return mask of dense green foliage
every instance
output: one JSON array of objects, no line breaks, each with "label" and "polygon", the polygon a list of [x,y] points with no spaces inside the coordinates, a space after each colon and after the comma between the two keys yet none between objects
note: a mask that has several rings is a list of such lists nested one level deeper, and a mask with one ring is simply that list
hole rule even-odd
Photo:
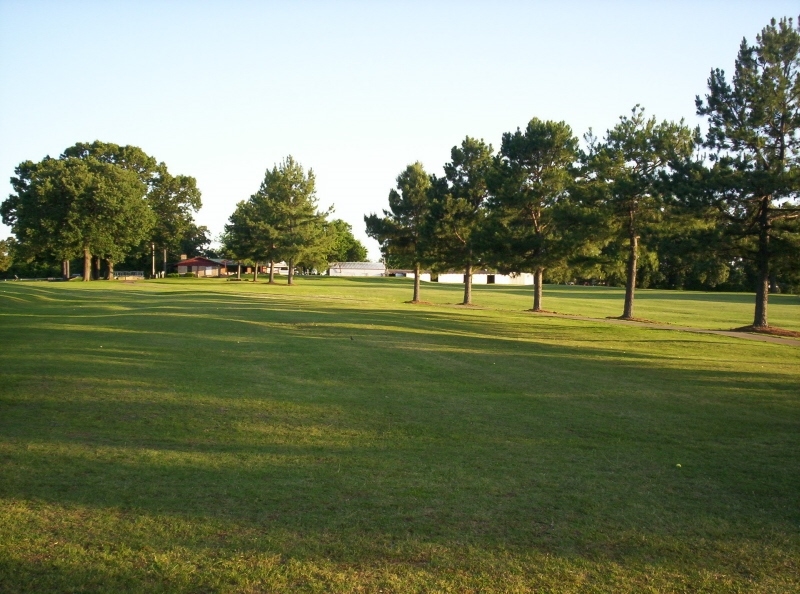
[{"label": "dense green foliage", "polygon": [[578,157],[578,142],[569,126],[562,122],[543,121],[533,118],[524,130],[504,134],[498,159],[495,163],[494,190],[489,200],[485,237],[487,260],[503,272],[534,271],[534,311],[541,311],[543,270],[563,264],[576,247],[565,240],[567,219],[559,215],[562,205],[568,198],[568,192],[575,179],[573,169]]},{"label": "dense green foliage", "polygon": [[[582,321],[525,314],[530,298],[523,288],[475,286],[477,308],[459,308],[460,286],[426,285],[427,306],[401,304],[411,285],[407,279],[300,278],[289,296],[286,286],[197,279],[112,283],[0,283],[0,591],[7,592],[520,592],[791,592],[799,589],[800,396],[800,351],[792,346],[610,323],[624,291],[600,287],[544,287],[551,309],[602,318]],[[686,325],[731,328],[749,319],[750,295],[640,291],[636,298],[641,316]],[[773,303],[774,323],[800,330],[796,296],[777,295]]]},{"label": "dense green foliage", "polygon": [[756,306],[753,326],[767,326],[767,299],[771,277],[781,273],[795,274],[800,253],[800,113],[800,21],[796,29],[791,19],[783,19],[777,23],[774,19],[757,38],[757,43],[751,46],[743,39],[736,62],[732,85],[727,82],[724,72],[718,69],[712,71],[708,84],[709,92],[704,100],[696,98],[698,114],[708,116],[709,126],[705,146],[712,150],[713,168],[703,175],[710,200],[718,209],[729,249],[737,256],[754,264],[756,271]]},{"label": "dense green foliage", "polygon": [[147,261],[153,247],[175,253],[207,242],[207,230],[194,224],[193,214],[202,205],[194,177],[170,175],[164,163],[159,163],[139,148],[96,141],[90,144],[80,143],[68,148],[57,160],[47,157],[39,163],[27,161],[17,167],[11,181],[14,192],[0,207],[3,222],[11,226],[16,238],[14,246],[15,265],[28,270],[50,266],[56,262],[61,263],[63,277],[69,276],[69,264],[74,258],[83,257],[85,281],[98,275],[101,260],[106,262],[108,275],[112,275],[114,264],[124,261],[139,267]]},{"label": "dense green foliage", "polygon": [[13,237],[4,240],[0,240],[0,272],[6,271],[11,265],[13,261],[12,248],[14,241]]},{"label": "dense green foliage", "polygon": [[39,163],[25,162],[16,168],[17,177],[12,178],[14,193],[1,206],[4,223],[11,225],[17,239],[17,252],[30,259],[41,257],[45,259],[68,260],[81,252],[84,256],[84,279],[89,280],[92,255],[115,263],[146,238],[153,224],[154,217],[145,200],[146,186],[134,172],[89,155],[82,157],[64,155],[58,159],[46,159]]},{"label": "dense green foliage", "polygon": [[358,240],[354,237],[352,225],[341,219],[335,219],[326,224],[326,233],[330,238],[330,245],[327,250],[326,259],[328,263],[339,262],[364,262],[368,260],[368,252],[366,247]]},{"label": "dense green foliage", "polygon": [[420,301],[420,267],[429,260],[430,247],[432,240],[429,225],[431,203],[430,194],[433,182],[421,163],[417,162],[408,166],[397,178],[397,189],[389,190],[389,210],[383,210],[383,218],[375,214],[365,215],[366,232],[369,236],[379,241],[384,258],[394,267],[408,267],[414,269],[414,288],[412,302]]},{"label": "dense green foliage", "polygon": [[484,237],[487,201],[490,195],[489,180],[494,166],[492,146],[483,141],[467,136],[461,144],[451,149],[451,161],[444,165],[445,178],[432,180],[429,233],[431,238],[429,259],[440,269],[462,269],[464,273],[464,295],[462,304],[471,305],[473,267],[486,264],[486,251]]},{"label": "dense green foliage", "polygon": [[[307,173],[290,155],[282,162],[267,170],[258,192],[252,195],[248,201],[239,203],[230,218],[223,235],[223,250],[236,259],[248,259],[256,263],[265,261],[273,263],[277,260],[285,260],[289,267],[288,284],[293,284],[294,267],[322,269],[328,261],[328,256],[336,247],[336,241],[341,239],[342,226],[335,223],[328,223],[326,219],[328,213],[319,211],[315,175],[310,168]],[[271,268],[270,282],[274,282]]]},{"label": "dense green foliage", "polygon": [[634,318],[634,298],[641,237],[648,227],[659,224],[664,216],[668,190],[661,182],[671,163],[684,163],[691,158],[695,145],[695,133],[681,123],[657,122],[655,118],[645,118],[643,108],[636,106],[629,117],[621,117],[619,122],[599,143],[591,138],[586,157],[588,195],[593,197],[593,206],[599,207],[603,215],[603,230],[597,232],[608,237],[610,243],[623,245],[622,251],[626,252],[625,282],[626,293],[622,318]]}]

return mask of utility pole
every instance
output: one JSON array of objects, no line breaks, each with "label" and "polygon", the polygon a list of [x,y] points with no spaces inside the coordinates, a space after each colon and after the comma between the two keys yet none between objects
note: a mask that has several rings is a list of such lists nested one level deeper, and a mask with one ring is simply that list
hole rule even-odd
[{"label": "utility pole", "polygon": [[151,243],[152,257],[152,265],[151,278],[155,278],[155,258],[154,243]]}]

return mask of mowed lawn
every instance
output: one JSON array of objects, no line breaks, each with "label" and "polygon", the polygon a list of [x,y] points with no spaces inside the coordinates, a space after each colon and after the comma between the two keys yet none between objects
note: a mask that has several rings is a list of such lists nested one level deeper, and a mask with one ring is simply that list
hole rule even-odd
[{"label": "mowed lawn", "polygon": [[[296,287],[192,279],[118,283],[0,283],[0,592],[794,592],[800,590],[800,346],[529,314],[531,288],[475,287],[475,308],[458,307],[461,286],[423,286],[423,296],[431,305],[409,306],[411,284],[401,279],[300,278]],[[702,328],[731,328],[751,322],[753,295],[643,291],[637,296],[637,317]],[[622,291],[598,287],[545,287],[545,309],[600,318],[621,314]],[[770,323],[800,331],[800,298],[782,295],[771,297]]]}]

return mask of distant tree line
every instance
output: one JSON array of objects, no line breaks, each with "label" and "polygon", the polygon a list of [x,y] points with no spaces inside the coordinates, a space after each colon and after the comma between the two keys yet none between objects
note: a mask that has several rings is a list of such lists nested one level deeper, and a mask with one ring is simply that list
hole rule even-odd
[{"label": "distant tree line", "polygon": [[194,177],[170,174],[165,164],[146,154],[141,148],[99,142],[79,143],[65,150],[58,158],[45,157],[41,162],[24,161],[17,167],[11,181],[14,192],[0,206],[3,222],[11,227],[15,237],[0,241],[0,272],[25,276],[71,276],[73,261],[81,262],[83,279],[113,278],[114,269],[151,270],[157,258],[161,269],[168,258],[223,255],[253,265],[284,260],[290,265],[289,284],[295,269],[321,269],[331,261],[366,261],[367,250],[353,235],[351,225],[340,219],[328,220],[331,211],[318,210],[313,170],[306,172],[291,156],[265,173],[260,189],[247,200],[238,204],[221,236],[221,249],[213,252],[209,247],[211,240],[207,228],[195,224],[194,215],[201,207],[201,196]]},{"label": "distant tree line", "polygon": [[756,290],[754,327],[768,327],[767,308],[769,291],[800,291],[800,30],[791,19],[773,20],[751,45],[742,41],[731,82],[720,69],[711,70],[706,97],[696,97],[697,114],[708,118],[705,138],[682,122],[656,121],[637,105],[600,139],[589,130],[582,147],[567,123],[532,119],[525,128],[503,134],[498,153],[486,142],[468,137],[452,150],[442,178],[426,173],[419,162],[408,166],[397,178],[397,187],[389,192],[389,210],[365,216],[367,234],[378,240],[388,265],[415,270],[413,301],[420,300],[419,275],[422,266],[438,271],[460,269],[465,276],[463,304],[471,304],[472,271],[477,268],[534,273],[533,311],[542,311],[542,283],[589,279],[626,287],[622,318],[633,319],[635,289],[641,287],[735,290]]},{"label": "distant tree line", "polygon": [[139,148],[96,141],[92,143],[79,143],[67,149],[57,158],[48,157],[37,163],[25,161],[17,167],[11,181],[14,192],[0,206],[3,223],[10,226],[15,236],[0,244],[0,270],[27,276],[50,275],[58,265],[63,278],[69,278],[73,261],[82,262],[82,274],[85,281],[103,277],[112,278],[115,267],[121,266],[131,269],[148,269],[155,251],[162,259],[164,254],[198,254],[210,241],[207,228],[195,224],[193,216],[201,206],[201,196],[194,177],[170,174],[165,164],[148,155]]},{"label": "distant tree line", "polygon": [[319,209],[316,193],[316,180],[313,170],[306,170],[290,156],[266,171],[259,189],[248,200],[239,202],[225,227],[221,240],[223,254],[236,260],[254,265],[254,280],[257,280],[259,264],[269,264],[269,283],[275,283],[274,264],[284,260],[288,266],[288,284],[293,284],[294,269],[322,270],[328,263],[338,261],[364,261],[367,257],[367,250],[353,235],[351,225],[340,219],[328,220],[333,208],[323,211]]}]

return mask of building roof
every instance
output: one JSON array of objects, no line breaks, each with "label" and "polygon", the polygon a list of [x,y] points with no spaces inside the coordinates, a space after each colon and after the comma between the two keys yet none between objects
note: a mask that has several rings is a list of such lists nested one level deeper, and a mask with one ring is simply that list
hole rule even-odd
[{"label": "building roof", "polygon": [[195,266],[214,267],[218,267],[223,265],[213,260],[203,257],[196,257],[180,261],[175,264],[177,266]]},{"label": "building roof", "polygon": [[377,270],[384,271],[386,266],[382,263],[366,262],[339,262],[335,263],[331,263],[328,267],[331,268],[343,270],[347,269],[352,270],[352,269],[369,270]]},{"label": "building roof", "polygon": [[[495,271],[484,269],[472,269],[472,275],[483,274],[507,276],[510,276],[514,274],[521,274],[519,273],[512,273],[508,275],[505,275]],[[464,275],[464,269],[452,269],[450,270],[444,271],[437,273],[440,275],[448,274],[449,275]]]},{"label": "building roof", "polygon": [[[236,265],[241,262],[241,260],[218,258],[206,258],[211,261],[223,266]],[[275,269],[288,267],[288,265],[283,261],[275,261]],[[269,267],[269,262],[260,262],[259,265]],[[247,265],[252,266],[252,264],[242,264]],[[184,265],[181,261],[180,265]]]}]

